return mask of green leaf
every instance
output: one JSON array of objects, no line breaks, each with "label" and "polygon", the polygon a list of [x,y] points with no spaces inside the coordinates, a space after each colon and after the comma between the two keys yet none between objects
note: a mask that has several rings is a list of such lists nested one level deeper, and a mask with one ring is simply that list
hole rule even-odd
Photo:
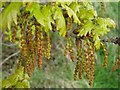
[{"label": "green leaf", "polygon": [[8,21],[7,25],[9,30],[11,29],[11,23],[12,19],[11,14],[10,12],[7,17],[7,21]]},{"label": "green leaf", "polygon": [[108,18],[99,18],[96,20],[99,25],[104,27],[108,27],[106,26],[110,27],[115,28],[116,24],[115,23],[112,19]]},{"label": "green leaf", "polygon": [[13,10],[12,12],[11,10],[11,16],[15,24],[17,25],[17,15],[18,11]]},{"label": "green leaf", "polygon": [[98,24],[102,27],[106,27],[107,23],[106,25],[106,20],[103,18],[97,18],[96,22],[97,20],[97,24]]},{"label": "green leaf", "polygon": [[40,7],[39,3],[30,3],[30,7],[29,5],[26,9],[28,11],[30,11],[31,15],[34,15],[37,21],[43,26],[45,26],[45,18],[41,11],[40,12]]},{"label": "green leaf", "polygon": [[25,80],[18,82],[17,83],[15,86],[15,88],[30,88],[30,84],[28,80],[25,79]]},{"label": "green leaf", "polygon": [[111,19],[110,18],[106,18],[106,23],[108,26],[109,27],[115,28],[116,26],[115,22]]},{"label": "green leaf", "polygon": [[100,49],[100,40],[98,36],[99,35],[95,35],[94,37],[93,35],[94,45],[98,51],[99,47]]},{"label": "green leaf", "polygon": [[56,20],[56,29],[60,31],[60,35],[64,37],[65,37],[66,33],[66,25],[65,20],[63,16],[63,14],[60,8],[56,7],[54,9],[55,13],[54,11],[54,15],[53,19]]},{"label": "green leaf", "polygon": [[16,83],[15,88],[24,88],[24,86],[22,82],[17,82],[17,85]]},{"label": "green leaf", "polygon": [[94,27],[94,24],[93,26],[92,21],[87,21],[82,28],[82,29],[79,30],[79,32],[78,36],[84,36],[82,35],[86,36],[88,32],[89,34]]},{"label": "green leaf", "polygon": [[105,26],[104,27],[102,26],[96,26],[93,31],[92,30],[93,35],[97,35],[96,34],[100,36],[102,36],[106,34],[111,30],[109,29]]},{"label": "green leaf", "polygon": [[78,5],[78,2],[72,2],[69,6],[75,13],[79,12],[79,8],[81,7],[79,3]]},{"label": "green leaf", "polygon": [[67,4],[65,5],[70,5],[71,2],[76,2],[78,0],[56,0],[56,4],[59,5],[62,3]]},{"label": "green leaf", "polygon": [[73,15],[74,22],[79,24],[80,26],[80,22],[81,23],[76,14],[71,8],[63,4],[61,4],[62,7],[66,9],[69,17],[71,18]]},{"label": "green leaf", "polygon": [[5,31],[5,35],[7,35],[7,37],[5,37],[5,40],[11,40],[12,38],[12,33],[11,29],[8,29],[8,31]]},{"label": "green leaf", "polygon": [[[12,2],[4,9],[3,10],[1,14],[0,12],[0,28],[1,30],[5,30],[7,26],[10,30],[11,26],[13,20],[15,23],[16,25],[17,23],[17,13],[18,13],[20,8],[22,4],[21,2]],[[16,8],[13,8],[14,7]]]},{"label": "green leaf", "polygon": [[108,27],[115,27],[115,25],[114,21],[110,20],[112,19],[106,18],[97,18],[96,21],[97,21],[97,25],[95,26],[93,32],[92,30],[93,35],[97,35],[96,34],[100,36],[102,36],[108,33],[110,30]]},{"label": "green leaf", "polygon": [[18,75],[17,74],[13,74],[9,76],[8,79],[2,80],[2,88],[9,88],[15,85],[18,80],[18,77],[17,79]]},{"label": "green leaf", "polygon": [[15,73],[17,74],[13,74],[8,77],[7,81],[9,81],[12,87],[13,86],[17,83],[18,79],[19,80],[18,76],[19,78],[19,74]]},{"label": "green leaf", "polygon": [[21,68],[17,68],[15,71],[15,73],[9,76],[8,79],[2,80],[2,88],[7,88],[14,87],[14,86],[18,88],[30,88],[30,85],[28,80],[31,78],[26,74],[25,75],[23,78],[24,72],[23,73],[24,69],[23,67],[19,67]]},{"label": "green leaf", "polygon": [[91,0],[83,0],[83,2],[84,8],[85,6],[87,10],[93,9],[93,6]]},{"label": "green leaf", "polygon": [[23,73],[24,69],[23,67],[19,67],[19,68],[15,70],[15,74],[19,76],[15,77],[18,78],[20,80],[23,78],[24,72]]},{"label": "green leaf", "polygon": [[24,78],[27,80],[31,79],[30,78],[27,73],[26,75],[25,73]]},{"label": "green leaf", "polygon": [[28,80],[26,80],[26,79],[22,81],[22,83],[25,89],[26,88],[30,88],[30,84]]},{"label": "green leaf", "polygon": [[2,80],[2,88],[8,88],[12,85],[11,84],[8,80]]},{"label": "green leaf", "polygon": [[42,7],[42,12],[45,18],[45,28],[44,26],[45,30],[44,28],[45,32],[49,32],[47,31],[52,30],[51,22],[52,23],[54,23],[54,20],[52,18],[52,13],[51,8],[53,7],[44,5],[43,9]]},{"label": "green leaf", "polygon": [[17,74],[23,74],[24,73],[23,70],[24,72],[24,67],[20,67],[16,69],[15,72]]},{"label": "green leaf", "polygon": [[94,16],[97,16],[97,12],[94,10],[93,9],[87,10],[85,8],[81,8],[78,15],[79,16],[81,20],[86,20],[84,19],[89,20],[95,19],[94,18]]}]

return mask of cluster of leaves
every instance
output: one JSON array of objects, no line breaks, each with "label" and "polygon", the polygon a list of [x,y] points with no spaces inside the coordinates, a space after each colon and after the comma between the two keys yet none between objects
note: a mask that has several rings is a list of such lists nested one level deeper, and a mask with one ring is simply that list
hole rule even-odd
[{"label": "cluster of leaves", "polygon": [[[100,46],[100,36],[104,36],[106,34],[110,31],[108,27],[115,27],[115,25],[114,21],[109,18],[104,18],[98,17],[96,12],[93,7],[91,2],[89,0],[88,2],[84,1],[82,3],[76,2],[70,2],[64,3],[60,2],[56,2],[54,6],[50,4],[46,5],[41,5],[38,3],[27,3],[26,10],[30,12],[31,18],[33,15],[36,19],[44,29],[45,32],[48,33],[49,33],[50,30],[52,30],[52,24],[55,25],[56,25],[56,29],[59,30],[59,34],[64,37],[65,37],[67,31],[66,24],[66,20],[64,14],[64,12],[66,12],[68,16],[68,17],[73,19],[73,23],[77,24],[77,28],[78,26],[80,27],[78,30],[79,34],[76,36],[81,36],[79,37],[85,36],[88,34],[92,34],[93,36],[94,45],[98,50]],[[1,25],[0,28],[1,29],[4,31],[6,27],[7,26],[9,30],[11,29],[11,25],[13,21],[17,24],[17,15],[19,12],[20,7],[25,5],[26,4],[11,2],[7,7],[3,9],[2,13],[0,15],[1,15],[0,20],[1,18],[0,25]],[[11,8],[15,7],[16,5],[16,8],[12,9]]]},{"label": "cluster of leaves", "polygon": [[17,69],[16,68],[15,72],[6,79],[3,79],[2,82],[2,86],[0,87],[5,88],[30,88],[30,84],[29,81],[30,77],[26,74],[24,74],[24,69],[25,68],[21,67]]}]

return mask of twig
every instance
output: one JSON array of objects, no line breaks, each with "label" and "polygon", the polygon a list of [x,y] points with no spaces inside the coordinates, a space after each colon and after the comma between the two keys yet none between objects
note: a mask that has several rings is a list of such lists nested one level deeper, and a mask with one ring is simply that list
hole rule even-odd
[{"label": "twig", "polygon": [[101,41],[106,42],[115,43],[113,44],[118,44],[120,47],[120,37],[115,37],[117,38],[113,38],[101,40]]},{"label": "twig", "polygon": [[7,61],[12,57],[20,53],[20,50],[18,51],[15,53],[14,53],[3,60],[4,61],[0,63],[0,68],[2,65],[3,64]]}]

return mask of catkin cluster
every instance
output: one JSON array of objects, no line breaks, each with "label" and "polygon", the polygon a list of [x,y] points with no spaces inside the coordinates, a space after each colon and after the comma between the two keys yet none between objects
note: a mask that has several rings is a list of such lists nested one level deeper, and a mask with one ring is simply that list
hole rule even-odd
[{"label": "catkin cluster", "polygon": [[64,51],[64,55],[65,57],[68,53],[69,54],[71,61],[74,62],[74,54],[73,50],[72,39],[70,37],[66,37],[66,43]]},{"label": "catkin cluster", "polygon": [[[26,11],[22,12],[20,13],[22,14],[18,15],[17,23],[18,21],[17,25],[14,24],[12,29],[13,29],[12,37],[11,41],[15,43],[16,39],[16,34],[18,27],[20,31],[20,44],[21,52],[18,64],[18,69],[20,66],[24,66],[24,72],[28,74],[30,77],[31,75],[32,74],[34,70],[36,65],[38,65],[39,68],[42,68],[43,62],[43,57],[47,57],[45,58],[50,59],[51,53],[50,55],[51,51],[51,45],[50,36],[49,34],[43,35],[45,32],[44,33],[42,27],[32,16],[31,18],[29,12],[24,12]],[[34,27],[36,28],[31,28]]]},{"label": "catkin cluster", "polygon": [[81,38],[76,38],[76,42],[77,52],[77,60],[75,69],[74,74],[74,79],[76,80],[78,75],[79,79],[82,79],[83,74],[85,73],[87,78],[88,78],[89,82],[89,85],[92,86],[94,78],[95,63],[95,59],[94,52],[95,51],[94,48],[93,43],[87,38],[86,37],[83,41]]},{"label": "catkin cluster", "polygon": [[[38,23],[36,19],[35,18],[30,16],[30,12],[24,11],[22,11],[18,16],[17,21],[17,25],[13,24],[12,31],[12,35],[11,40],[14,44],[15,43],[17,34],[17,31],[20,30],[20,36],[21,52],[18,64],[18,68],[20,66],[24,66],[24,73],[25,71],[30,77],[34,70],[36,65],[40,68],[42,68],[43,62],[43,58],[50,59],[51,55],[51,40],[52,38],[50,32],[45,32],[44,27]],[[76,46],[77,58],[76,64],[74,72],[74,80],[76,80],[78,76],[80,80],[83,76],[84,75],[84,73],[89,81],[89,85],[91,86],[93,85],[95,66],[95,49],[93,37],[90,33],[85,36],[77,36],[78,33],[79,35],[79,30],[84,23],[80,23],[82,24],[79,26],[72,32],[73,26],[73,21],[72,19],[68,17],[66,20],[67,27],[66,34],[65,38],[66,42],[64,53],[64,56],[69,55],[70,58],[72,62],[75,61],[74,52],[75,47],[73,46]],[[108,53],[106,48],[104,44],[102,43],[101,42],[102,49],[103,47],[104,55],[105,55],[103,65],[106,69],[107,66],[108,60]],[[119,64],[120,64],[120,58],[119,56],[115,63],[115,66],[113,66],[113,71],[117,69]],[[55,23],[52,27],[52,31],[55,32],[56,30],[56,25]],[[75,39],[72,39],[71,31],[74,35]],[[85,19],[84,22],[86,22]]]},{"label": "catkin cluster", "polygon": [[104,55],[105,55],[103,65],[104,68],[107,68],[108,60],[108,53],[105,45],[101,42],[101,46],[103,47]]}]

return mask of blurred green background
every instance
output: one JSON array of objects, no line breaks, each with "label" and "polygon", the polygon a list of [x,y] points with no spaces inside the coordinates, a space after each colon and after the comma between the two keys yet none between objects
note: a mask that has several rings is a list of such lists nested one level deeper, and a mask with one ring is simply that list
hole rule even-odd
[{"label": "blurred green background", "polygon": [[[41,87],[48,88],[89,88],[89,83],[88,81],[84,76],[82,80],[77,79],[75,82],[73,77],[76,60],[75,60],[74,64],[67,55],[65,58],[63,53],[65,47],[65,43],[64,39],[59,36],[57,32],[53,33],[55,34],[51,33],[52,39],[52,44],[51,59],[49,60],[44,59],[43,62],[43,67],[41,70],[37,68],[36,67],[35,71],[32,76],[30,81],[32,89],[33,88],[43,88]],[[111,69],[114,64],[113,63],[115,62],[117,53],[118,53],[118,48],[120,48],[119,46],[112,43],[108,43],[106,42],[104,43],[107,47],[107,48],[109,55],[108,59],[109,59],[108,65],[107,69],[104,69],[102,66],[104,58],[104,54],[102,49],[101,49],[98,51],[96,51],[96,59],[95,76],[93,86],[93,88],[118,88],[118,80],[120,76],[118,73],[119,69],[113,73]],[[102,38],[107,39],[118,37],[118,30],[120,33],[120,31],[118,28],[118,3],[116,2],[108,2],[110,3],[105,3],[106,6],[105,17],[108,17],[113,19],[117,25],[115,30],[113,30],[104,37]],[[2,66],[3,74],[3,78],[9,77],[8,76],[12,73],[13,73],[15,68],[16,68],[18,60],[18,56],[20,55],[16,55],[5,62]],[[18,46],[9,46],[3,43],[7,43],[9,44],[11,42],[7,42],[3,40],[2,49],[2,60],[3,60],[10,55],[15,52],[19,50],[17,47]],[[97,11],[99,16],[101,16],[101,12],[100,3],[93,3],[94,6]],[[73,51],[76,53],[76,50]]]}]

